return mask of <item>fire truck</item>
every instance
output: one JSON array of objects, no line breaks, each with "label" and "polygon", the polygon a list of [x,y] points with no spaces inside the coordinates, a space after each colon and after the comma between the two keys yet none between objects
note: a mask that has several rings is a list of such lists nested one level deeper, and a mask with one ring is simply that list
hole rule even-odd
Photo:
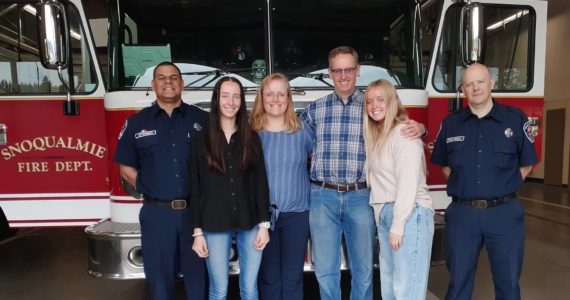
[{"label": "fire truck", "polygon": [[[89,248],[88,271],[95,276],[120,279],[143,277],[138,212],[142,204],[141,195],[120,179],[118,166],[112,160],[125,119],[153,102],[156,97],[150,87],[153,67],[163,61],[172,61],[181,69],[185,86],[182,96],[185,102],[207,108],[214,84],[224,75],[238,77],[245,87],[249,106],[253,101],[261,79],[268,74],[280,71],[289,77],[296,109],[301,109],[314,100],[332,92],[332,81],[327,74],[327,52],[338,45],[350,45],[358,51],[361,73],[356,83],[363,90],[372,80],[383,78],[394,84],[411,117],[427,126],[429,133],[423,142],[429,159],[442,119],[449,113],[465,105],[460,89],[462,68],[471,62],[485,62],[495,80],[494,95],[499,102],[521,108],[531,121],[527,131],[534,137],[537,151],[541,151],[544,87],[547,1],[533,0],[481,0],[477,1],[445,0],[264,0],[241,1],[219,0],[108,0],[107,47],[96,47],[84,6],[81,0],[0,1],[0,205],[12,228],[37,227],[87,226]],[[444,209],[450,201],[445,192],[446,181],[438,167],[430,164],[428,184],[436,209]],[[310,270],[312,259],[308,250],[306,270]]]}]

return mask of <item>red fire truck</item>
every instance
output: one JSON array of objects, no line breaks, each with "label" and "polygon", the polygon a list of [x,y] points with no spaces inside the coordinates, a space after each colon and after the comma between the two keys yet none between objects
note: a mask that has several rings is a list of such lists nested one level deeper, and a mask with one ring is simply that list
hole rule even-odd
[{"label": "red fire truck", "polygon": [[[175,62],[182,71],[185,84],[183,100],[207,108],[213,86],[222,75],[238,77],[245,86],[250,105],[262,78],[268,73],[283,72],[290,78],[296,108],[301,109],[311,101],[333,91],[332,81],[327,75],[327,52],[344,43],[358,50],[362,69],[356,85],[364,89],[372,79],[384,78],[394,83],[412,118],[427,125],[430,134],[424,141],[429,157],[442,119],[450,112],[464,105],[459,89],[462,68],[468,63],[480,61],[488,65],[496,82],[493,94],[499,102],[521,108],[533,122],[529,128],[540,154],[543,107],[547,2],[535,0],[481,0],[477,2],[454,0],[314,0],[216,1],[194,0],[161,1],[147,0],[108,0],[107,47],[96,47],[82,1],[76,0],[0,1],[0,205],[11,227],[87,226],[90,274],[110,278],[137,278],[143,276],[138,215],[141,204],[140,196],[120,180],[118,167],[112,160],[120,130],[126,118],[152,103],[155,98],[150,88],[153,66],[164,60]],[[444,209],[450,201],[445,192],[446,183],[438,167],[430,165],[428,182],[436,208]],[[306,270],[311,268],[309,250]]]}]

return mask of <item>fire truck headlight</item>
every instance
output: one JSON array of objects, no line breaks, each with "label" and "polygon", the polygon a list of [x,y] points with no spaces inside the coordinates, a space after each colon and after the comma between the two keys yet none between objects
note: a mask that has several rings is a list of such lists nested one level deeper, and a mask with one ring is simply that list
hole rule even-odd
[{"label": "fire truck headlight", "polygon": [[140,246],[136,246],[132,248],[131,248],[128,253],[127,255],[127,259],[130,264],[136,267],[141,267],[143,266],[143,262],[142,251]]}]

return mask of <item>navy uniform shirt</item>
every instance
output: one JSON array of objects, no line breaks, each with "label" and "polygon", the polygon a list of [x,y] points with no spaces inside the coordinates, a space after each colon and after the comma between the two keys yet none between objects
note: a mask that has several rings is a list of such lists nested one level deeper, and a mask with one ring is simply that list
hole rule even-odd
[{"label": "navy uniform shirt", "polygon": [[189,172],[188,168],[189,162],[190,144],[195,134],[207,126],[208,114],[199,108],[183,103],[172,111],[171,117],[155,102],[152,106],[145,108],[127,120],[119,136],[119,140],[114,159],[117,163],[136,168],[138,172],[136,183],[136,188],[139,193],[166,201],[177,199],[189,199]]},{"label": "navy uniform shirt", "polygon": [[522,184],[523,180],[519,167],[528,166],[537,162],[537,157],[533,143],[535,138],[530,133],[528,120],[524,113],[517,108],[501,105],[494,101],[493,108],[486,116],[480,119],[472,113],[469,107],[463,109],[448,116],[442,123],[431,159],[434,164],[451,167],[451,173],[448,180],[447,191],[449,196],[468,200],[481,199],[495,199],[516,192]]}]

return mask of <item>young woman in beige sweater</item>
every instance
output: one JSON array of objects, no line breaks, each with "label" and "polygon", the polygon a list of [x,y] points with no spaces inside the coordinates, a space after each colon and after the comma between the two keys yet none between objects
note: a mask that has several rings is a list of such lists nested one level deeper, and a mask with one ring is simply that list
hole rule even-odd
[{"label": "young woman in beige sweater", "polygon": [[380,247],[380,276],[382,299],[426,299],[427,284],[434,227],[432,201],[427,191],[426,178],[426,169],[423,145],[420,139],[409,139],[402,137],[399,133],[408,117],[392,84],[385,80],[378,80],[371,83],[366,90],[365,97],[366,104],[364,110],[364,135],[367,160],[366,167],[369,184],[371,188],[370,203],[374,210]]}]

